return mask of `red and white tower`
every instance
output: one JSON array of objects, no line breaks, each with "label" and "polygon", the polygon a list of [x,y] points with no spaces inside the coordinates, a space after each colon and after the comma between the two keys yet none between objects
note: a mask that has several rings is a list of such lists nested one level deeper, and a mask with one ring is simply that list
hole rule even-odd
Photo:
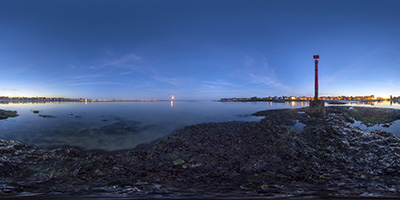
[{"label": "red and white tower", "polygon": [[315,60],[315,95],[314,99],[317,100],[318,100],[318,63],[319,55],[314,55],[313,57]]},{"label": "red and white tower", "polygon": [[308,111],[309,114],[318,116],[322,115],[326,113],[324,101],[318,99],[318,89],[319,91],[318,82],[318,71],[319,55],[314,55],[313,57],[315,60],[315,96],[310,102],[310,107]]}]

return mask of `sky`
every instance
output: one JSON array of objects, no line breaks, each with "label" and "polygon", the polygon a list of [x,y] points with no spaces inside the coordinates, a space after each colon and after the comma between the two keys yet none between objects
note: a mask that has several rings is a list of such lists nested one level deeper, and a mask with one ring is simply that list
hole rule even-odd
[{"label": "sky", "polygon": [[0,0],[0,96],[37,96],[116,99],[170,99],[172,95],[178,100],[217,100],[225,97],[314,96],[314,64],[313,55],[319,54],[319,92],[321,96],[357,95],[400,96],[400,1],[392,0],[181,0],[34,0]]}]

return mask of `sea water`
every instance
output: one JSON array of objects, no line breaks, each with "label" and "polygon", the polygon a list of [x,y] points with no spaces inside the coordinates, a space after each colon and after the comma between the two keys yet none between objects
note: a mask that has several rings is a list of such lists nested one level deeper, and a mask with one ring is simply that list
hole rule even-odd
[{"label": "sea water", "polygon": [[[282,103],[270,102],[230,102],[208,101],[156,101],[152,102],[70,102],[22,103],[4,102],[0,105],[0,109],[11,110],[16,110],[20,116],[0,121],[0,139],[23,141],[31,145],[42,147],[51,147],[69,145],[88,150],[99,149],[109,151],[135,148],[138,144],[147,143],[166,136],[176,130],[186,126],[209,122],[242,121],[258,121],[263,118],[250,115],[255,112],[268,109],[295,108],[308,106],[308,102],[286,102]],[[32,112],[37,110],[39,113]]]},{"label": "sea water", "polygon": [[[88,150],[98,149],[110,151],[135,148],[139,144],[147,143],[167,136],[175,130],[191,125],[210,122],[241,121],[258,121],[264,118],[250,115],[260,110],[307,107],[309,102],[230,102],[208,101],[156,101],[152,102],[48,102],[44,103],[34,102],[17,103],[13,102],[0,102],[0,109],[11,110],[16,110],[20,116],[0,121],[0,139],[23,141],[31,145],[47,148],[66,145],[78,147]],[[398,119],[390,128],[380,127],[365,127],[357,121],[354,125],[358,126],[367,131],[381,129],[390,131],[400,137],[400,123]],[[367,106],[393,108],[400,109],[400,104],[380,103],[374,103],[367,105],[352,102],[349,106]],[[39,113],[32,112],[39,111]]]}]

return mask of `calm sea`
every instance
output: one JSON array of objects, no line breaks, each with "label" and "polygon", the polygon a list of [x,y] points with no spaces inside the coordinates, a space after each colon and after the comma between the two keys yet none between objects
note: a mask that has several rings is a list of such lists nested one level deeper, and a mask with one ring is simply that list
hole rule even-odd
[{"label": "calm sea", "polygon": [[[287,102],[283,103],[267,102],[229,102],[207,101],[157,101],[155,102],[100,102],[78,103],[69,102],[61,103],[57,102],[43,103],[10,103],[0,102],[0,109],[15,110],[19,113],[18,117],[0,120],[0,138],[2,139],[22,141],[32,145],[43,147],[50,147],[66,145],[75,146],[88,150],[99,149],[109,151],[135,148],[138,144],[147,143],[171,134],[175,130],[190,125],[208,122],[241,121],[259,121],[260,117],[251,116],[252,113],[262,110],[286,108],[295,108],[308,106],[308,102]],[[383,107],[400,108],[399,104],[380,103],[372,106]],[[400,130],[400,123],[394,123],[391,128]],[[39,111],[39,113],[32,112]]]}]

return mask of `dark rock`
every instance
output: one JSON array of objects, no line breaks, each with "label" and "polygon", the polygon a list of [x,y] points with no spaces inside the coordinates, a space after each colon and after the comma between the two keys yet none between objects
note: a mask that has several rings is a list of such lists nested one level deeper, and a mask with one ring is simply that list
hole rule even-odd
[{"label": "dark rock", "polygon": [[314,99],[310,101],[310,105],[307,109],[307,113],[311,115],[318,116],[326,114],[325,103],[324,101],[318,99]]},{"label": "dark rock", "polygon": [[39,114],[38,116],[44,118],[56,118],[56,116],[50,115]]},{"label": "dark rock", "polygon": [[2,119],[6,119],[10,117],[16,117],[18,116],[17,111],[12,111],[4,110],[0,109],[0,120]]}]

